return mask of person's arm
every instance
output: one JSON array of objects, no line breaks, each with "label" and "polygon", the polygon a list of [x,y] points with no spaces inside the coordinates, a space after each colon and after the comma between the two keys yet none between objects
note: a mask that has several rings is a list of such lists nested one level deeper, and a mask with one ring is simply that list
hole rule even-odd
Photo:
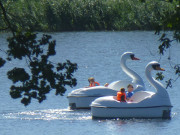
[{"label": "person's arm", "polygon": [[99,86],[100,84],[101,83],[95,82],[96,86]]}]

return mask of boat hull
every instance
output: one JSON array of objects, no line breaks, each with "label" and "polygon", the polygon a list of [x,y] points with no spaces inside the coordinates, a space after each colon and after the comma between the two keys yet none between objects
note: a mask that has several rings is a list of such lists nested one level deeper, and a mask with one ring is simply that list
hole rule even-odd
[{"label": "boat hull", "polygon": [[131,118],[164,118],[169,119],[170,117],[171,110],[172,106],[170,102],[169,98],[162,98],[158,96],[159,95],[152,92],[144,91],[140,91],[138,92],[137,92],[131,97],[132,101],[123,102],[117,101],[116,96],[108,96],[99,98],[92,102],[91,107],[92,117],[95,118],[120,118],[124,119]]},{"label": "boat hull", "polygon": [[67,99],[68,97],[69,105],[70,109],[74,110],[75,109],[90,109],[90,104],[96,99],[102,96],[68,96]]},{"label": "boat hull", "polygon": [[120,108],[112,107],[99,107],[91,106],[91,111],[93,120],[94,119],[109,119],[118,118],[123,119],[136,118],[147,119],[152,118],[157,118],[170,119],[171,111],[172,106],[160,106],[142,107],[118,107]]},{"label": "boat hull", "polygon": [[82,88],[74,90],[70,93],[69,93],[67,97],[69,102],[69,105],[70,109],[90,109],[90,104],[96,99],[100,97],[111,95],[114,96],[116,95],[117,91],[114,90],[107,87],[101,86],[98,86],[94,87]]}]

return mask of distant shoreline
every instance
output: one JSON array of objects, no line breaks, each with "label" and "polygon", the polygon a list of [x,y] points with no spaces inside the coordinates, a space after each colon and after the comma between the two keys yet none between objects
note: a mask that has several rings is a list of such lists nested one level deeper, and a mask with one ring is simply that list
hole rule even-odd
[{"label": "distant shoreline", "polygon": [[[140,0],[87,0],[89,1],[81,0],[59,0],[47,1],[49,0],[39,1],[34,0],[28,1],[22,1],[18,0],[7,4],[7,2],[3,2],[6,9],[10,20],[14,26],[20,26],[23,30],[28,29],[35,31],[44,32],[51,32],[88,31],[121,31],[144,30],[156,30],[160,28],[165,22],[167,15],[173,15],[175,8],[176,3],[174,2],[171,3],[163,1],[155,0],[149,0],[145,2],[140,2]],[[0,25],[1,28],[6,25],[2,22]],[[0,14],[0,21],[3,22],[3,18]]]}]

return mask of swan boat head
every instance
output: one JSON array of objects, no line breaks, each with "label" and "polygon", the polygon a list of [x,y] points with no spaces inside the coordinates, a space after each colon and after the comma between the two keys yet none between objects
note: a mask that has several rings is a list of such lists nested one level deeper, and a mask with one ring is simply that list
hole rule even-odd
[{"label": "swan boat head", "polygon": [[121,60],[123,60],[123,61],[128,59],[131,60],[141,60],[139,58],[135,57],[135,54],[131,52],[126,52],[121,55]]},{"label": "swan boat head", "polygon": [[169,96],[166,90],[162,84],[156,80],[151,76],[151,72],[152,70],[161,71],[165,71],[165,69],[161,68],[159,63],[157,61],[153,61],[149,63],[148,63],[146,67],[146,71],[145,72],[147,79],[152,86],[156,89],[156,94],[161,97],[168,98],[169,98]]},{"label": "swan boat head", "polygon": [[135,89],[134,88],[134,92],[142,90],[145,90],[145,86],[142,78],[134,71],[127,67],[126,62],[128,60],[140,60],[139,58],[135,57],[135,54],[131,52],[126,52],[122,54],[120,64],[123,71],[131,78],[133,79],[131,81],[127,81],[121,80],[113,82],[108,86],[109,88],[114,89],[118,91],[120,91],[118,90],[122,87],[126,88],[128,84],[132,84],[133,85]]}]

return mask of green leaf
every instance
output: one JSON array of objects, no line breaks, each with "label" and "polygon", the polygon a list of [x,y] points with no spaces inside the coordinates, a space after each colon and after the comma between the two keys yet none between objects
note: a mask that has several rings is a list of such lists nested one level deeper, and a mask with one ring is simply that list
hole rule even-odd
[{"label": "green leaf", "polygon": [[6,61],[4,59],[0,58],[0,67],[4,66],[4,65]]},{"label": "green leaf", "polygon": [[164,76],[162,72],[160,72],[156,74],[156,80],[163,80],[164,78]]},{"label": "green leaf", "polygon": [[13,70],[9,71],[8,72],[7,74],[9,79],[13,81],[13,83],[15,83],[19,81],[21,82],[25,82],[25,81],[29,80],[30,77],[28,73],[26,73],[26,71],[22,68],[16,68],[16,66]]}]

